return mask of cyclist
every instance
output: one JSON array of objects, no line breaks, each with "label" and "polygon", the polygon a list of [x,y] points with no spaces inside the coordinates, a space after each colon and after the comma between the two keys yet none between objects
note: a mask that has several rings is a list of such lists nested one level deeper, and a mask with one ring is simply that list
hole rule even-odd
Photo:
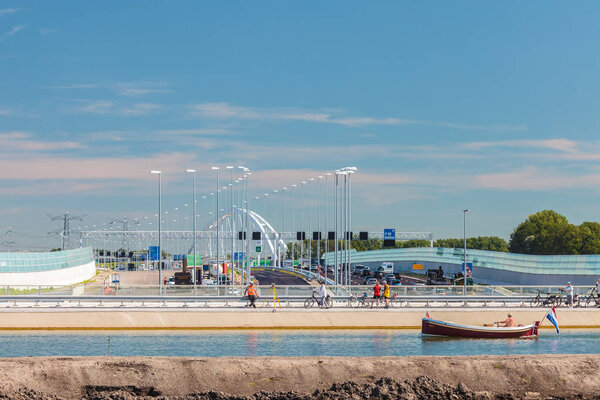
[{"label": "cyclist", "polygon": [[244,295],[248,294],[248,298],[250,301],[250,306],[255,308],[256,309],[255,301],[258,296],[256,288],[253,281],[248,286],[245,290]]},{"label": "cyclist", "polygon": [[600,279],[598,279],[595,285],[596,294],[599,301],[600,301]]},{"label": "cyclist", "polygon": [[322,281],[318,291],[318,293],[321,299],[320,302],[320,306],[324,307],[325,305],[325,299],[327,295],[327,291],[325,285],[326,284]]},{"label": "cyclist", "polygon": [[383,295],[385,302],[385,308],[389,308],[390,304],[390,287],[387,282],[386,280],[383,281],[384,287]]},{"label": "cyclist", "polygon": [[374,294],[373,299],[371,303],[371,308],[373,308],[373,305],[376,300],[377,304],[377,309],[379,306],[381,295],[381,287],[378,281],[377,281],[373,289],[374,290]]}]

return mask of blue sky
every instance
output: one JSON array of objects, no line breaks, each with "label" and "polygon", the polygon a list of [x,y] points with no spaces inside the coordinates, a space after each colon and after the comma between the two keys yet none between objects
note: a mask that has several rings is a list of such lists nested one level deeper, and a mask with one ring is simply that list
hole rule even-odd
[{"label": "blue sky", "polygon": [[437,238],[462,236],[462,208],[473,209],[468,221],[471,234],[508,237],[513,228],[529,214],[544,208],[554,208],[576,223],[598,219],[600,143],[598,139],[600,87],[598,54],[600,6],[597,2],[360,2],[356,1],[300,2],[109,1],[101,3],[62,1],[2,1],[0,11],[0,225],[29,235],[30,245],[50,243],[45,232],[57,228],[45,214],[88,213],[84,223],[101,225],[111,217],[154,215],[155,183],[148,169],[164,169],[165,209],[181,208],[190,198],[188,168],[198,168],[199,195],[213,190],[215,180],[210,165],[245,165],[253,171],[250,186],[253,195],[278,189],[344,166],[354,165],[360,169],[353,182],[354,230],[381,230],[387,226],[409,231],[432,231]]}]

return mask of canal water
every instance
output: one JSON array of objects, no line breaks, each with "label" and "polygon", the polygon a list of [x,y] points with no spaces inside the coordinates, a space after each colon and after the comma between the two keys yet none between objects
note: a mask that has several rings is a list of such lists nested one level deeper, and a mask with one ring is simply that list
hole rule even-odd
[{"label": "canal water", "polygon": [[289,331],[258,330],[254,331],[154,331],[147,332],[123,331],[64,332],[60,331],[36,332],[13,332],[0,334],[0,357],[55,356],[101,356],[108,355],[110,343],[110,354],[114,356],[166,356],[199,357],[248,356],[280,356],[284,357],[307,356],[344,356],[361,357],[365,356],[456,355],[559,354],[600,353],[600,330],[563,330],[559,335],[550,330],[543,330],[537,339],[472,339],[426,338],[421,336],[419,331],[405,330]]}]

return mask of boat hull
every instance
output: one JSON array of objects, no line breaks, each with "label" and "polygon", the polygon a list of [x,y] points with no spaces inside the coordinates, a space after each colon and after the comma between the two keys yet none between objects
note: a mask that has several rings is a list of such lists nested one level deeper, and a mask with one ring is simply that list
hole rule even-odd
[{"label": "boat hull", "polygon": [[495,327],[483,327],[455,324],[455,323],[433,320],[429,318],[423,318],[422,323],[422,334],[455,337],[480,338],[517,338],[522,337],[537,336],[537,330],[539,322],[526,326],[509,328]]}]

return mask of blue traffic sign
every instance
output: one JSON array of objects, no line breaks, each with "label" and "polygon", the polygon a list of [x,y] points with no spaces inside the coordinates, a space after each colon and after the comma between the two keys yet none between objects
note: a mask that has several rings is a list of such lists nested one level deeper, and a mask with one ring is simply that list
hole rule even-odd
[{"label": "blue traffic sign", "polygon": [[384,229],[384,240],[395,240],[395,234],[396,230],[394,229]]},{"label": "blue traffic sign", "polygon": [[159,259],[159,247],[157,246],[149,246],[149,260],[152,261],[158,261]]}]

